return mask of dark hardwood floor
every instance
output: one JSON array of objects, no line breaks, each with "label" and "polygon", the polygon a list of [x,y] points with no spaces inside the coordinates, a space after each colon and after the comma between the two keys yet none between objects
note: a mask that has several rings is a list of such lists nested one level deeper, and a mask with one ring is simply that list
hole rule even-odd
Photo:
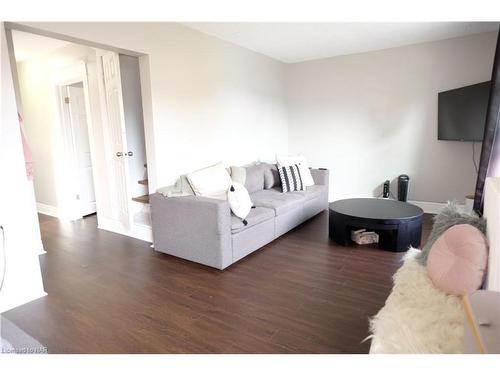
[{"label": "dark hardwood floor", "polygon": [[[328,239],[328,214],[324,212],[227,269],[220,271],[153,251],[148,243],[97,229],[95,216],[69,223],[41,215],[40,222],[43,242],[47,253],[39,257],[47,296],[5,313],[6,317],[46,346],[49,353],[368,353],[370,343],[361,341],[368,335],[368,319],[382,307],[392,287],[391,277],[401,264],[403,254],[362,247],[339,247]],[[431,223],[430,216],[425,215],[423,237],[427,238]]]}]

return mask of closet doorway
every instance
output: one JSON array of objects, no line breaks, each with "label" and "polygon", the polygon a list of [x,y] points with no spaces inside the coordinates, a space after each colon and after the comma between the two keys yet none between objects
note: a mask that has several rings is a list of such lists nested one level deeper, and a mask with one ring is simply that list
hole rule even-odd
[{"label": "closet doorway", "polygon": [[83,87],[83,82],[78,82],[63,88],[66,90],[65,104],[69,104],[66,107],[69,113],[70,124],[74,148],[75,174],[78,191],[76,198],[79,202],[78,212],[81,217],[96,213],[96,201],[93,177],[92,157],[91,156],[89,138],[89,131],[86,112],[85,97]]},{"label": "closet doorway", "polygon": [[54,74],[55,88],[60,120],[60,126],[59,131],[63,158],[60,162],[60,168],[63,172],[59,182],[59,191],[63,185],[66,192],[60,194],[61,205],[65,210],[66,218],[76,219],[96,213],[97,209],[92,155],[90,143],[91,127],[89,123],[91,117],[90,112],[89,95],[87,83],[86,68],[84,63],[79,63],[72,67],[60,70]]}]

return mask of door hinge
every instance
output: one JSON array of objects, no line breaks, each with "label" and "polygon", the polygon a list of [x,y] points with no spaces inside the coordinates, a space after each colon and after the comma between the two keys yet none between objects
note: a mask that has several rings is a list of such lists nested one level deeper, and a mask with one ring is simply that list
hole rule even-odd
[{"label": "door hinge", "polygon": [[65,103],[68,104],[70,103],[70,98],[69,97],[65,97],[64,100]]}]

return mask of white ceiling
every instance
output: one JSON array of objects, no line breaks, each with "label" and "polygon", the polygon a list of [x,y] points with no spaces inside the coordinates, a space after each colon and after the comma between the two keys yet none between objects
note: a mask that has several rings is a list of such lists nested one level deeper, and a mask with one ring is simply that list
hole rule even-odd
[{"label": "white ceiling", "polygon": [[71,43],[57,39],[49,38],[29,33],[13,30],[12,33],[16,61],[23,61],[34,57],[52,52]]},{"label": "white ceiling", "polygon": [[499,23],[461,22],[417,23],[223,23],[182,23],[186,26],[263,54],[286,63],[292,63],[335,56],[385,49],[426,42],[453,38],[473,34],[498,30]]}]

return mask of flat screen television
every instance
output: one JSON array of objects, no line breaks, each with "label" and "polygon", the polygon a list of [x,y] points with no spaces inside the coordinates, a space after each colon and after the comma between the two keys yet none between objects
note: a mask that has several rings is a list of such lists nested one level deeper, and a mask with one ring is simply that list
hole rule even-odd
[{"label": "flat screen television", "polygon": [[438,140],[467,141],[482,141],[483,139],[489,95],[491,86],[491,81],[481,83],[438,93]]}]

